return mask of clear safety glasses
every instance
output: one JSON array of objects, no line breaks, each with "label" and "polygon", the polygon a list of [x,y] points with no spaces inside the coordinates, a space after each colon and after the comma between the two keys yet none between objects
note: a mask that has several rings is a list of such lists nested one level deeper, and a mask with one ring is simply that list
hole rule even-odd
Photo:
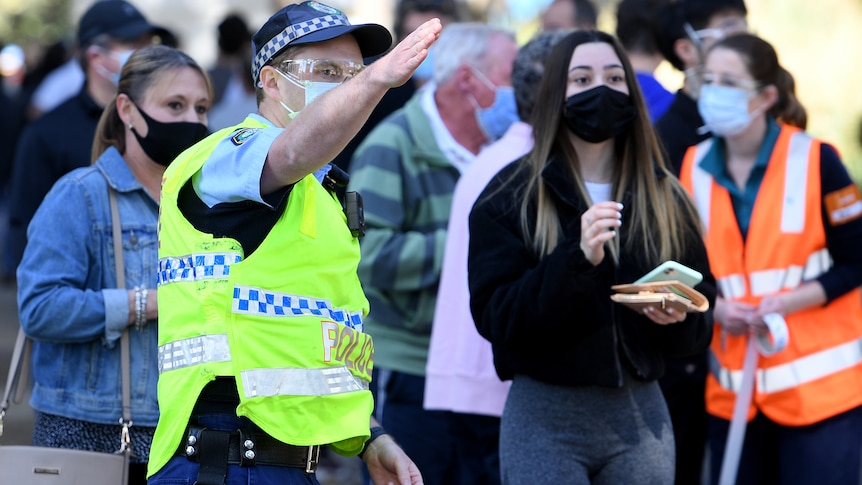
[{"label": "clear safety glasses", "polygon": [[744,79],[718,74],[707,72],[702,72],[700,75],[701,80],[704,85],[708,85],[713,84],[728,87],[740,89],[751,92],[756,92],[760,87],[759,83],[751,79]]},{"label": "clear safety glasses", "polygon": [[341,83],[355,76],[365,68],[363,64],[344,59],[289,59],[279,63],[279,70],[289,77],[301,83],[309,82],[316,82]]}]

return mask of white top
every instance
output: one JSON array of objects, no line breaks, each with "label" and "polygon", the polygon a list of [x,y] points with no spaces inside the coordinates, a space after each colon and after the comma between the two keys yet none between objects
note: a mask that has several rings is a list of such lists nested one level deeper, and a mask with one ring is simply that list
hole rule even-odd
[{"label": "white top", "polygon": [[463,174],[466,170],[476,159],[475,155],[457,142],[448,130],[444,123],[434,100],[434,94],[436,91],[436,85],[430,83],[423,86],[421,99],[423,111],[428,116],[437,145],[441,150],[449,161]]},{"label": "white top", "polygon": [[608,183],[596,183],[585,181],[586,188],[594,204],[600,202],[612,200],[611,198],[612,184]]}]

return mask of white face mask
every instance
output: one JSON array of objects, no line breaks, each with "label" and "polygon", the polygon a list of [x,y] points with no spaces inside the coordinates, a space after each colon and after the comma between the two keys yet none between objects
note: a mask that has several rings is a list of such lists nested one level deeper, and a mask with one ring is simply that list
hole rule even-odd
[{"label": "white face mask", "polygon": [[743,133],[750,124],[753,116],[758,112],[749,113],[748,108],[749,100],[751,96],[747,90],[712,84],[708,84],[701,87],[698,102],[698,110],[705,123],[705,127],[715,135],[723,137],[735,136]]},{"label": "white face mask", "polygon": [[[298,81],[276,69],[276,71],[285,79],[295,85],[303,89],[305,93],[305,106],[308,106],[313,100],[332,89],[340,85],[341,83],[314,81]],[[288,116],[292,119],[298,115],[302,108],[298,110],[294,110],[287,106],[283,101],[279,101],[282,107],[288,112]]]}]

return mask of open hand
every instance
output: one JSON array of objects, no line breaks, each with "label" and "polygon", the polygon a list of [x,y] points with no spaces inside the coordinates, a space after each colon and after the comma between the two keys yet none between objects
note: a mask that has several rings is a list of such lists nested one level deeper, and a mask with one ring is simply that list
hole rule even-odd
[{"label": "open hand", "polygon": [[435,18],[425,22],[400,42],[387,54],[371,64],[367,69],[373,72],[374,79],[389,87],[396,87],[404,84],[427,56],[429,47],[437,40],[442,29],[442,25],[439,19]]},{"label": "open hand", "polygon": [[423,485],[423,480],[418,468],[413,462],[389,435],[382,435],[371,443],[363,454],[363,459],[368,467],[369,474],[374,485]]}]

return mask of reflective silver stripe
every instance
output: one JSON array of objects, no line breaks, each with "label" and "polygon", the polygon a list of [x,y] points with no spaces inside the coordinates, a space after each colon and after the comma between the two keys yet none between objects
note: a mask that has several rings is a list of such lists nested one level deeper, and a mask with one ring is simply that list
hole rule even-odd
[{"label": "reflective silver stripe", "polygon": [[160,373],[203,363],[231,361],[231,357],[227,334],[215,334],[195,337],[167,343],[158,348],[158,368]]},{"label": "reflective silver stripe", "polygon": [[226,278],[230,273],[230,266],[241,261],[243,257],[238,253],[204,253],[200,254],[193,254],[180,257],[168,257],[159,259],[158,285],[183,281],[198,281],[208,279],[217,279]]},{"label": "reflective silver stripe", "polygon": [[325,317],[359,331],[363,329],[362,315],[361,311],[351,313],[344,309],[334,308],[330,301],[301,296],[269,291],[254,287],[241,286],[237,285],[234,289],[233,304],[233,312],[240,314],[250,314],[269,317],[288,317],[310,315]]},{"label": "reflective silver stripe", "polygon": [[700,163],[712,147],[713,141],[711,138],[696,146],[692,170],[692,176],[693,198],[705,228],[709,230],[711,199],[711,194],[713,178],[711,174],[700,168]]},{"label": "reflective silver stripe", "polygon": [[368,389],[368,383],[352,374],[346,366],[313,369],[291,368],[269,369],[254,369],[241,372],[241,376],[245,393],[245,397],[249,398],[282,395],[321,396],[366,390]]},{"label": "reflective silver stripe", "polygon": [[757,385],[761,392],[768,393],[783,391],[830,375],[857,365],[862,361],[862,339],[849,342],[805,356],[790,362],[758,371],[757,376]]},{"label": "reflective silver stripe", "polygon": [[720,363],[712,350],[709,351],[709,364],[710,372],[716,379],[721,387],[735,393],[739,391],[741,387],[743,372],[742,370],[732,371],[721,366]]},{"label": "reflective silver stripe", "polygon": [[796,289],[802,282],[811,280],[826,272],[832,265],[832,259],[827,249],[822,249],[810,254],[804,267],[792,266],[786,269],[775,269],[758,271],[750,274],[750,283],[752,295],[757,296],[772,294],[784,289]]},{"label": "reflective silver stripe", "polygon": [[817,278],[828,270],[833,266],[833,260],[827,248],[825,248],[810,254],[803,269],[802,280],[807,281]]},{"label": "reflective silver stripe", "polygon": [[[774,393],[794,388],[852,367],[862,363],[862,339],[858,339],[802,357],[791,362],[764,369],[758,369],[756,376],[756,381],[758,392],[763,393]],[[742,370],[734,371],[721,367],[714,354],[710,351],[710,371],[722,387],[733,392],[738,392],[742,378]]]},{"label": "reflective silver stripe", "polygon": [[717,279],[717,283],[720,293],[724,298],[735,299],[745,296],[746,292],[745,277],[741,274],[732,274],[725,277]]},{"label": "reflective silver stripe", "polygon": [[808,177],[809,154],[813,140],[802,132],[792,135],[788,149],[788,156],[785,169],[784,196],[781,225],[781,232],[786,233],[801,233],[805,226],[806,200]]}]

